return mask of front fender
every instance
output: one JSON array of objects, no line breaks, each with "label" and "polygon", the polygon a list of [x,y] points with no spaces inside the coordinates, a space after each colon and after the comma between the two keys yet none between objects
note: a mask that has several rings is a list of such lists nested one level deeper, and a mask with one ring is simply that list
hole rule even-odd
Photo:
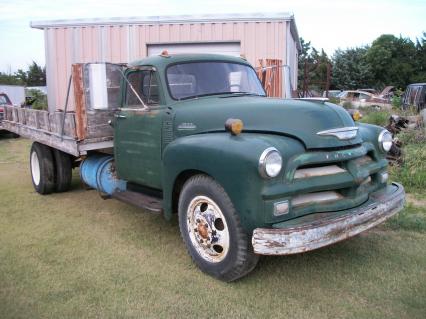
[{"label": "front fender", "polygon": [[374,145],[374,154],[377,160],[378,159],[382,159],[386,158],[386,153],[381,152],[379,148],[378,141],[378,137],[380,133],[380,132],[384,130],[384,128],[380,126],[364,123],[358,123],[359,130],[359,134],[360,134],[364,142],[368,142]]},{"label": "front fender", "polygon": [[261,134],[245,133],[235,136],[228,133],[211,133],[188,136],[180,138],[169,144],[165,149],[163,157],[163,204],[166,218],[170,218],[172,213],[172,196],[175,183],[180,174],[187,171],[200,171],[214,178],[226,191],[240,217],[241,223],[245,230],[249,231],[264,223],[262,189],[266,183],[271,182],[260,177],[258,170],[258,163],[260,155],[266,148],[274,146],[280,149],[284,148],[288,150],[291,143],[299,143],[286,137]]}]

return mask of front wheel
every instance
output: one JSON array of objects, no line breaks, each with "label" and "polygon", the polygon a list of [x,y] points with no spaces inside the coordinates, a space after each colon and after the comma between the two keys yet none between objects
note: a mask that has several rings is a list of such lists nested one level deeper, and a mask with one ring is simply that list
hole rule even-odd
[{"label": "front wheel", "polygon": [[240,220],[231,201],[223,188],[211,177],[204,175],[196,175],[188,180],[184,185],[179,198],[178,210],[180,231],[189,253],[196,264],[202,271],[224,281],[233,281],[249,273],[257,264],[259,257],[254,253],[248,236],[241,226]]}]

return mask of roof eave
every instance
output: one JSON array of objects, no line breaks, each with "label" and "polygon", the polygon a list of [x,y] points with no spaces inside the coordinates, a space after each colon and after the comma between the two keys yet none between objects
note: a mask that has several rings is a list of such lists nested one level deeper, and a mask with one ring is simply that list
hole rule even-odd
[{"label": "roof eave", "polygon": [[30,27],[39,29],[43,29],[51,27],[71,27],[97,25],[122,25],[137,24],[141,25],[146,24],[171,24],[194,23],[223,22],[222,21],[246,22],[255,21],[294,21],[293,15],[285,12],[279,13],[265,13],[243,14],[232,14],[210,15],[190,15],[166,16],[127,17],[103,18],[83,19],[61,20],[37,21],[30,21]]}]

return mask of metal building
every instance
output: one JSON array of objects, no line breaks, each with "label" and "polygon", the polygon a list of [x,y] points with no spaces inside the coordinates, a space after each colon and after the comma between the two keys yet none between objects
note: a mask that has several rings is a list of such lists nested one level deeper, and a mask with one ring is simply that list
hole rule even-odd
[{"label": "metal building", "polygon": [[[283,83],[284,95],[288,96],[292,90],[297,89],[297,67],[298,53],[301,48],[293,14],[282,13],[278,14],[220,15],[186,16],[167,16],[69,20],[43,21],[31,22],[31,27],[44,30],[49,110],[64,109],[68,81],[73,63],[102,62],[125,63],[151,55],[158,54],[166,48],[170,53],[218,53],[234,55],[244,55],[253,66],[257,66],[260,59],[281,59],[283,65],[287,65],[285,78],[290,78],[289,83]],[[74,110],[72,97],[67,110]]]}]

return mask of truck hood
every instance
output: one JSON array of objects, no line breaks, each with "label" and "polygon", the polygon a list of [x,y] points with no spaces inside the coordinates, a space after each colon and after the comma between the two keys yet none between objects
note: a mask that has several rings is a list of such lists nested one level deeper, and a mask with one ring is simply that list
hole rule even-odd
[{"label": "truck hood", "polygon": [[203,133],[225,131],[224,126],[226,120],[230,118],[243,120],[244,126],[243,132],[263,132],[267,134],[273,134],[289,136],[300,140],[307,149],[337,147],[347,146],[362,143],[359,133],[355,138],[347,140],[341,140],[334,136],[317,135],[318,132],[339,128],[356,126],[351,117],[342,107],[329,103],[318,101],[282,99],[248,96],[230,96],[220,97],[216,96],[177,102],[173,107],[175,112],[174,133],[176,137]]}]

